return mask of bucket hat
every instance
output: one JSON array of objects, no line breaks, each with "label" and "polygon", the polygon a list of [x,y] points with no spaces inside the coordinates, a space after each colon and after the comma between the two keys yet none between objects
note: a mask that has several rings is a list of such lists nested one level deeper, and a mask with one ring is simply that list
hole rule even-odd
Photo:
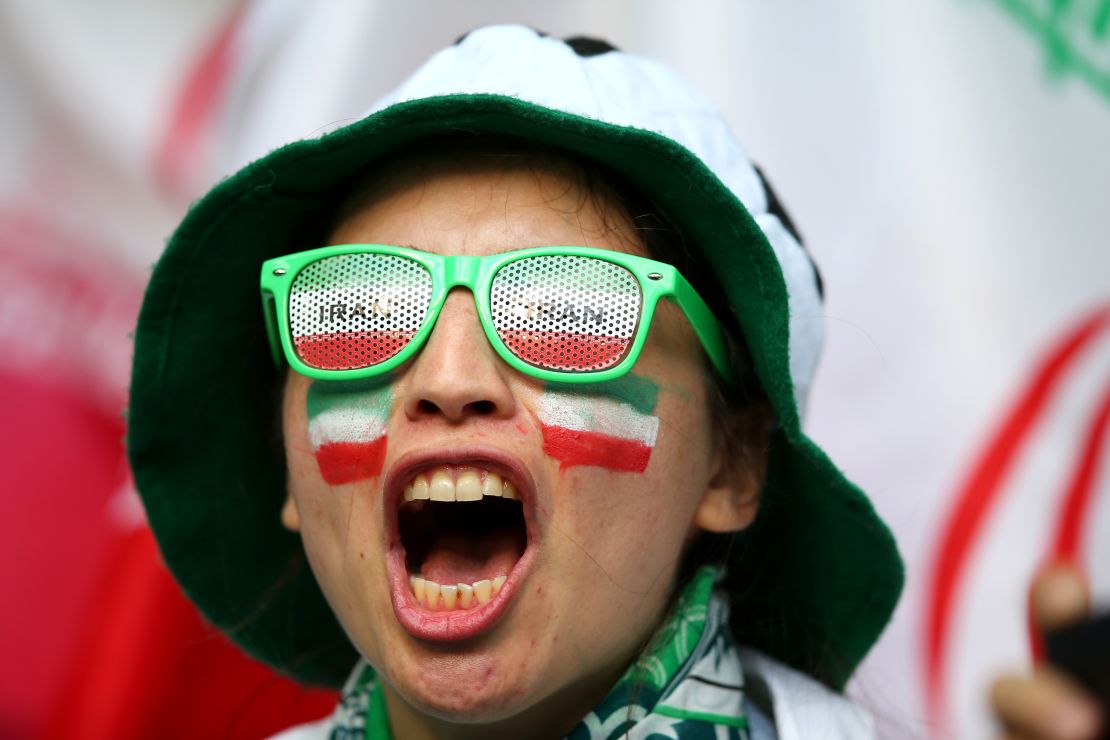
[{"label": "bucket hat", "polygon": [[716,108],[667,66],[584,38],[562,41],[521,26],[496,26],[473,31],[433,57],[361,119],[333,131],[289,144],[253,162],[215,187],[188,212],[153,270],[137,326],[127,441],[134,477],[166,564],[206,617],[252,655],[303,682],[340,686],[358,657],[305,564],[300,537],[279,525],[287,474],[279,437],[277,375],[268,346],[258,292],[259,266],[268,258],[317,246],[319,217],[353,179],[380,158],[449,132],[476,132],[539,144],[606,167],[665,210],[715,276],[750,352],[753,370],[776,416],[760,512],[735,546],[758,565],[733,574],[739,593],[739,639],[840,689],[888,621],[902,587],[902,566],[893,538],[864,495],[801,430],[801,413],[822,342],[820,282],[814,267],[768,188]]}]

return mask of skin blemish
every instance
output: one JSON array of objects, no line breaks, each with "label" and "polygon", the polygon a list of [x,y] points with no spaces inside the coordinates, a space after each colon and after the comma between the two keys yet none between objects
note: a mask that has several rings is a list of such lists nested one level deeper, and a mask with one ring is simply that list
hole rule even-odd
[{"label": "skin blemish", "polygon": [[545,453],[560,461],[560,472],[578,466],[594,466],[620,472],[643,472],[647,466],[658,435],[659,419],[654,414],[658,398],[659,386],[647,377],[630,373],[617,380],[601,383],[572,384],[566,383],[546,383],[538,408]]},{"label": "skin blemish", "polygon": [[389,380],[376,379],[338,382],[316,381],[309,386],[306,397],[309,438],[323,479],[331,486],[377,477],[381,473],[387,446],[387,427],[392,407],[392,394]]}]

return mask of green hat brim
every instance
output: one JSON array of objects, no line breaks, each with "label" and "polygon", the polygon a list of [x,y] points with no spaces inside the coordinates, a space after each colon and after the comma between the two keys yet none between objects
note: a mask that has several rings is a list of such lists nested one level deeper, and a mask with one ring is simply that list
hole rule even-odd
[{"label": "green hat brim", "polygon": [[[607,124],[496,95],[452,95],[397,104],[328,135],[279,148],[219,184],[190,210],[155,267],[138,321],[129,414],[128,448],[135,479],[167,565],[207,618],[254,656],[303,682],[339,687],[358,657],[305,564],[300,537],[279,526],[287,473],[280,441],[278,378],[266,341],[258,287],[259,267],[266,258],[317,246],[320,216],[332,207],[342,185],[377,159],[421,139],[452,132],[484,132],[540,142],[604,164],[665,209],[709,263],[733,307],[752,354],[754,370],[778,417],[760,514],[741,540],[753,563],[739,608],[754,630],[738,638],[840,689],[888,621],[903,584],[902,566],[893,538],[866,498],[801,431],[789,371],[787,294],[780,268],[767,239],[737,199],[690,151],[653,132]],[[780,629],[757,629],[771,619]]]}]

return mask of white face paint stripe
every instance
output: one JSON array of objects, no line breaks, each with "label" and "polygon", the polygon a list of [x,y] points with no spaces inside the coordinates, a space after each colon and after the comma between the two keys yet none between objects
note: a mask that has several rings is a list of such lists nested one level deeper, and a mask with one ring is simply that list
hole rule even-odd
[{"label": "white face paint stripe", "polygon": [[309,440],[315,450],[326,444],[344,442],[357,443],[371,442],[385,435],[387,420],[379,415],[356,408],[332,408],[313,417],[309,424],[308,432]]},{"label": "white face paint stripe", "polygon": [[650,447],[655,446],[660,420],[654,415],[638,413],[631,405],[616,400],[549,391],[540,396],[538,413],[543,424],[579,431],[598,433],[613,437],[635,441]]}]

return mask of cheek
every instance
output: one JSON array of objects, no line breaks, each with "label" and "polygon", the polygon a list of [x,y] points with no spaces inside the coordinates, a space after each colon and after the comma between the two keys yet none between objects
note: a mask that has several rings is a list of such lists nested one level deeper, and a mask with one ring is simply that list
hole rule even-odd
[{"label": "cheek", "polygon": [[544,452],[560,462],[561,471],[581,466],[600,467],[611,471],[642,473],[648,467],[659,431],[659,418],[654,414],[659,387],[645,376],[631,375],[603,384],[587,384],[583,392],[550,387],[538,399],[537,412],[542,431]]},{"label": "cheek", "polygon": [[648,475],[613,474],[598,468],[579,468],[564,476],[564,486],[560,492],[569,494],[561,501],[557,515],[556,559],[566,582],[576,584],[570,597],[590,618],[583,617],[587,631],[598,628],[594,620],[631,619],[630,628],[653,621],[669,590],[674,570],[680,560],[693,512],[691,480],[663,473],[658,462],[654,462]]},{"label": "cheek", "polygon": [[387,419],[391,402],[389,388],[366,392],[335,393],[333,389],[317,389],[301,378],[286,393],[284,416],[285,442],[289,492],[296,504],[300,521],[299,531],[311,569],[333,611],[344,625],[362,635],[366,628],[359,615],[368,613],[369,594],[380,590],[359,585],[381,582],[368,551],[374,541],[373,523],[379,520],[371,497],[358,495],[359,485],[342,486],[337,483],[370,477],[380,471],[381,463],[373,449],[375,443],[385,449],[384,424],[378,424],[378,419]]},{"label": "cheek", "polygon": [[387,428],[392,406],[392,391],[389,385],[366,389],[355,390],[317,382],[308,387],[306,397],[307,437],[321,476],[326,483],[335,486],[376,477],[381,474],[388,443]]},{"label": "cheek", "polygon": [[[537,411],[543,425],[545,453],[558,460],[564,472],[559,504],[559,533],[567,535],[567,562],[603,603],[622,603],[621,609],[649,610],[656,602],[643,596],[668,592],[670,575],[678,562],[689,534],[695,510],[709,483],[708,423],[703,412],[703,399],[670,382],[662,394],[656,382],[646,381],[638,384],[639,395],[622,394],[621,400],[550,389],[541,396]],[[635,603],[623,603],[633,594]]]}]

